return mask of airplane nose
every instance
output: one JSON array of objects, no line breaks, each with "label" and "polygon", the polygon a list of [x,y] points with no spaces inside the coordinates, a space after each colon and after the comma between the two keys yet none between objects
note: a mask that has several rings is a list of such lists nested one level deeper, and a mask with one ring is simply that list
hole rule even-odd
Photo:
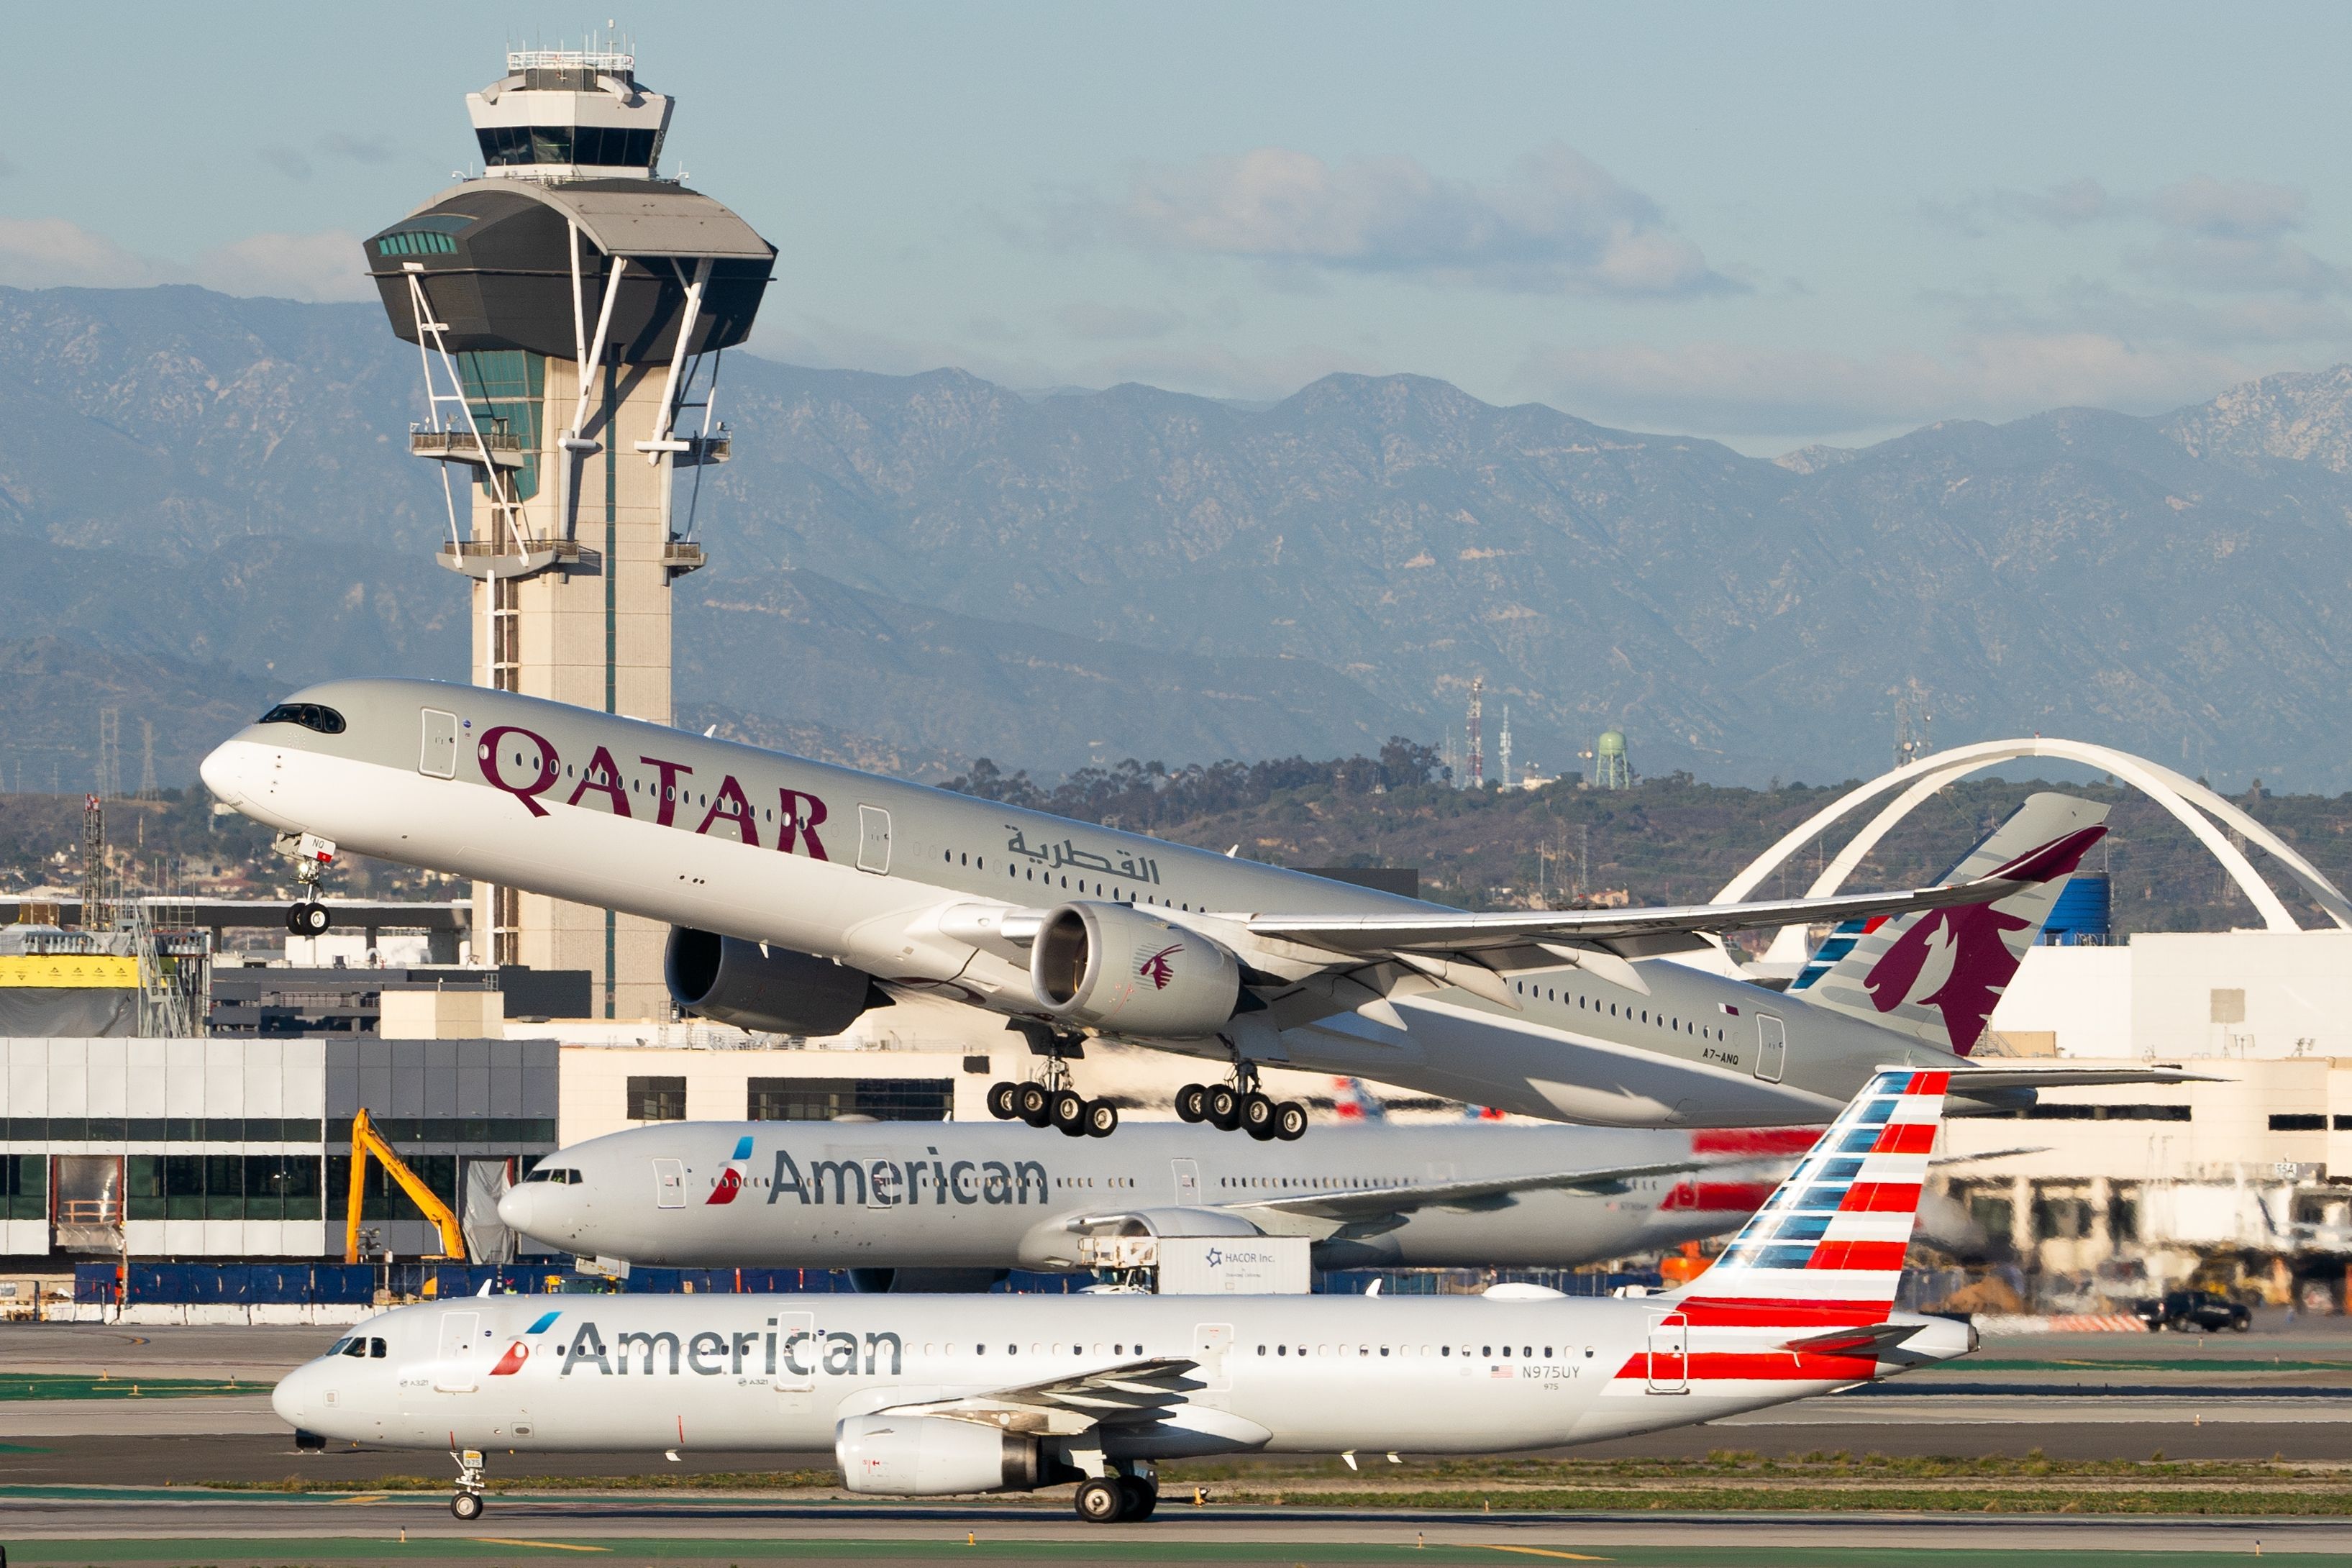
[{"label": "airplane nose", "polygon": [[561,1242],[563,1238],[561,1230],[563,1206],[544,1183],[511,1188],[499,1199],[497,1209],[500,1222],[513,1231],[544,1242]]},{"label": "airplane nose", "polygon": [[272,1389],[271,1403],[274,1412],[289,1425],[301,1430],[312,1429],[310,1387],[317,1379],[316,1368],[305,1364],[288,1374]]},{"label": "airplane nose", "polygon": [[230,741],[214,749],[200,764],[200,775],[207,790],[218,800],[234,807],[243,807],[247,798],[242,785],[245,762],[251,749],[247,742]]}]

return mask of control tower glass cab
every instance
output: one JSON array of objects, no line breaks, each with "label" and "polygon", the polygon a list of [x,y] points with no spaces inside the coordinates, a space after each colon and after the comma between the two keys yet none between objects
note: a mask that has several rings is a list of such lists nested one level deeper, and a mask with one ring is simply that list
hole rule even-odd
[{"label": "control tower glass cab", "polygon": [[467,106],[487,176],[548,179],[655,177],[673,101],[635,83],[634,56],[610,51],[532,50],[509,53],[508,76],[467,98]]},{"label": "control tower glass cab", "polygon": [[[411,454],[436,464],[449,515],[439,563],[472,580],[475,682],[665,723],[672,721],[671,583],[705,562],[696,518],[708,502],[701,470],[730,457],[730,438],[715,414],[722,352],[748,338],[772,273],[775,249],[723,204],[658,173],[674,101],[638,84],[633,56],[604,49],[511,51],[505,77],[467,99],[482,173],[438,195],[362,242],[366,261],[394,333],[419,351],[422,416],[408,431]],[[660,927],[508,889],[478,887],[476,927],[497,962],[591,970],[600,1014],[616,1017],[667,1017]]]}]

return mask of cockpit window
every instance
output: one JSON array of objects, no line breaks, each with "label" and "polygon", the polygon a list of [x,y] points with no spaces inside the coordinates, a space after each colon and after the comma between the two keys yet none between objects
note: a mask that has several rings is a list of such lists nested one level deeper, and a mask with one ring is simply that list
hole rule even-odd
[{"label": "cockpit window", "polygon": [[347,726],[343,716],[334,709],[316,703],[281,703],[268,710],[258,721],[263,724],[285,722],[293,723],[323,734],[333,735],[344,732]]},{"label": "cockpit window", "polygon": [[387,1352],[386,1341],[380,1337],[368,1339],[368,1352],[370,1359],[385,1359]]},{"label": "cockpit window", "polygon": [[322,1354],[331,1357],[343,1353],[348,1346],[353,1342],[350,1337],[336,1340]]},{"label": "cockpit window", "polygon": [[522,1179],[526,1184],[542,1182],[562,1184],[583,1184],[583,1173],[575,1169],[541,1166],[534,1169]]},{"label": "cockpit window", "polygon": [[362,1337],[353,1337],[346,1342],[341,1352],[344,1355],[355,1358],[364,1357],[367,1352],[367,1341]]}]

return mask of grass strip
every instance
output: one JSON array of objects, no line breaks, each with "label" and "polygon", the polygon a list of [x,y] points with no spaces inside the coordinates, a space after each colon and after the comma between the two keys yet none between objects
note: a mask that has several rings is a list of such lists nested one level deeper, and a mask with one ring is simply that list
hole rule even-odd
[{"label": "grass strip", "polygon": [[36,1400],[77,1400],[131,1398],[173,1398],[268,1394],[270,1384],[205,1379],[91,1376],[78,1374],[44,1374],[0,1373],[0,1402]]}]

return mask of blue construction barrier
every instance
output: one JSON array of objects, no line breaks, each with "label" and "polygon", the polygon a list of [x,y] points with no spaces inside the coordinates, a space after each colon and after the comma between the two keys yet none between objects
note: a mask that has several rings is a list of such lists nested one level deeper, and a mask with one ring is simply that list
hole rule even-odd
[{"label": "blue construction barrier", "polygon": [[[365,1265],[151,1263],[132,1262],[129,1268],[129,1300],[172,1304],[240,1305],[364,1304],[374,1299],[376,1269]],[[102,1263],[76,1264],[74,1299],[79,1303],[112,1303],[123,1274],[121,1266]]]}]

